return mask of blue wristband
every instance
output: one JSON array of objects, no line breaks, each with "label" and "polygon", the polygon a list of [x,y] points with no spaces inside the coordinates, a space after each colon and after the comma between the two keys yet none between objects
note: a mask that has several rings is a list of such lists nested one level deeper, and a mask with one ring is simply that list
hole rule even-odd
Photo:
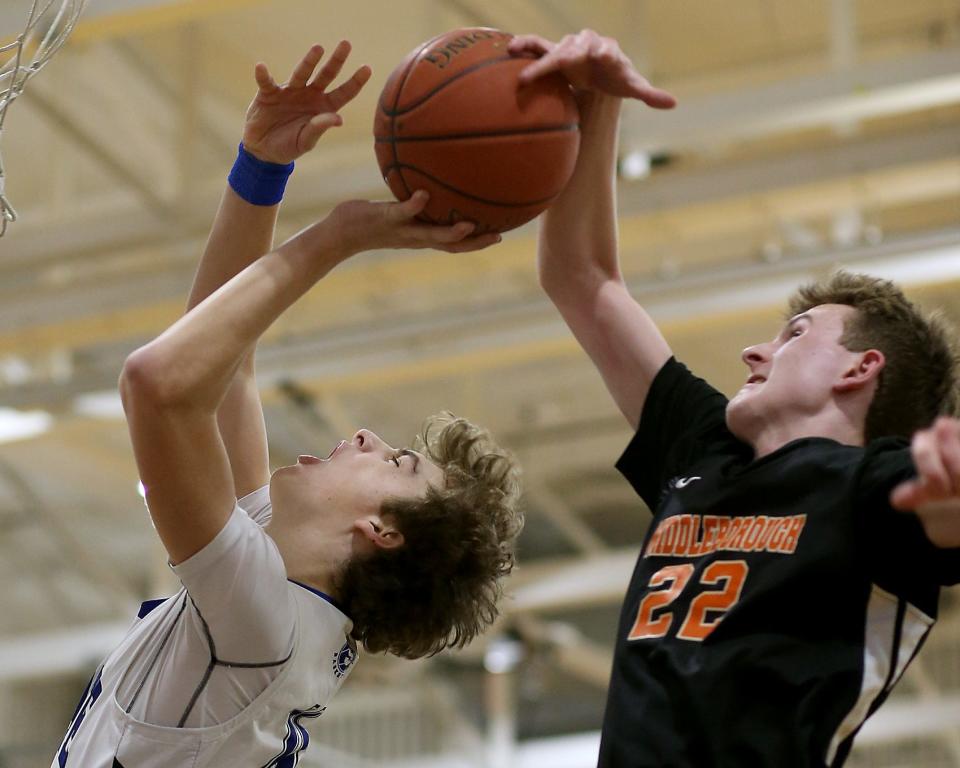
[{"label": "blue wristband", "polygon": [[294,168],[294,163],[284,164],[277,164],[263,161],[258,159],[246,151],[241,143],[236,161],[229,175],[228,180],[231,187],[242,199],[254,205],[263,206],[272,206],[281,202],[287,181]]}]

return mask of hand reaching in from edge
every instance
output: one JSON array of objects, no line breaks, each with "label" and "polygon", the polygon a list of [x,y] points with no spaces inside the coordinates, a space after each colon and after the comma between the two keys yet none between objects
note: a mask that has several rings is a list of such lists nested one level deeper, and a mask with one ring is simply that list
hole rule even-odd
[{"label": "hand reaching in from edge", "polygon": [[601,36],[592,30],[584,30],[575,35],[566,35],[558,44],[536,35],[519,35],[509,42],[509,52],[514,55],[532,54],[537,57],[519,76],[522,84],[552,72],[560,72],[576,90],[598,92],[618,97],[639,99],[651,107],[668,110],[676,105],[676,99],[666,91],[656,88],[638,73],[631,61],[623,52],[615,39]]},{"label": "hand reaching in from edge", "polygon": [[928,536],[933,543],[941,547],[960,547],[960,421],[953,418],[941,417],[929,428],[915,432],[911,442],[911,452],[917,471],[917,478],[901,483],[892,491],[890,499],[892,506],[901,510],[912,510],[919,516]]}]

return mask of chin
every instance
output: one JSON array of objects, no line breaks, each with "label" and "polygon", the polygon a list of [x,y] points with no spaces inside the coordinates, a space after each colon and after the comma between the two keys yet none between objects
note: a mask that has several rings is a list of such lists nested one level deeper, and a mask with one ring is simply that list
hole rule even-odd
[{"label": "chin", "polygon": [[272,499],[283,494],[283,486],[286,486],[287,482],[294,467],[280,467],[271,474],[269,482],[269,492]]}]

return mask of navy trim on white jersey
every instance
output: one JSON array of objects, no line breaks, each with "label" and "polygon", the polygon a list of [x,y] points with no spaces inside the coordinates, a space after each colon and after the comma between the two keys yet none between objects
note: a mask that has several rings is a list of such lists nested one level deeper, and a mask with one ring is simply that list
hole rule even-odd
[{"label": "navy trim on white jersey", "polygon": [[293,768],[298,764],[300,755],[309,745],[310,736],[307,730],[300,722],[303,718],[317,719],[325,710],[325,706],[316,705],[306,710],[295,710],[287,717],[286,734],[281,752],[262,768]]},{"label": "navy trim on white jersey", "polygon": [[[146,669],[125,711],[128,715],[130,713],[141,693],[146,682],[155,666],[176,626],[183,614],[186,604],[186,596],[185,594],[176,616],[165,634],[163,639]],[[157,606],[154,606],[147,611],[148,613]],[[140,611],[143,612],[143,604]]]},{"label": "navy trim on white jersey", "polygon": [[139,619],[143,619],[158,607],[169,599],[169,597],[165,598],[162,598],[143,601],[138,612],[137,617]]},{"label": "navy trim on white jersey", "polygon": [[201,694],[207,685],[216,666],[240,668],[266,668],[284,665],[292,656],[294,651],[292,647],[287,656],[282,659],[274,661],[255,663],[226,661],[218,658],[214,641],[207,622],[198,608],[191,598],[194,607],[202,625],[208,646],[210,657],[208,665],[202,678],[181,717],[177,727],[184,727],[188,718]]},{"label": "navy trim on white jersey", "polygon": [[320,597],[326,601],[346,615],[347,615],[344,609],[335,599],[323,592],[298,581],[292,579],[288,579],[289,582],[294,584]]},{"label": "navy trim on white jersey", "polygon": [[97,700],[102,692],[101,678],[102,672],[102,666],[91,679],[81,697],[67,730],[58,752],[57,760],[59,768],[65,768],[72,743],[84,721],[86,716]]}]

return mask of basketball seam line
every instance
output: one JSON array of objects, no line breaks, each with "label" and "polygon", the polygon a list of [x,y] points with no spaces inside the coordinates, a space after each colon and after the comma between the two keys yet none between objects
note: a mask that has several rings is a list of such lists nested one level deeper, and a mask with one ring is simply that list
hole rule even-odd
[{"label": "basketball seam line", "polygon": [[[432,44],[436,40],[442,38],[446,33],[435,36],[423,43],[412,57],[408,65],[402,75],[396,90],[393,109],[395,110],[404,86],[411,71],[416,64],[418,58],[425,48]],[[383,93],[378,100],[378,107],[383,111],[385,115],[392,116],[393,112],[387,110],[384,104]]]},{"label": "basketball seam line", "polygon": [[[381,100],[380,109],[390,118],[390,131],[391,135],[395,134],[396,107],[400,99],[404,87],[409,76],[423,51],[431,45],[436,40],[444,36],[440,34],[423,43],[406,68],[397,87],[394,103],[393,111],[388,112],[384,107]],[[412,196],[412,192],[409,187],[401,172],[397,174],[406,191],[408,198]],[[392,147],[395,165],[399,165],[399,160],[395,143]]]},{"label": "basketball seam line", "polygon": [[[396,117],[410,112],[424,103],[441,90],[465,76],[480,69],[507,61],[515,60],[517,57],[509,56],[481,61],[463,70],[437,86],[414,103],[402,109],[388,112],[384,109],[384,114],[390,117]],[[397,101],[399,101],[400,92],[398,91]]]},{"label": "basketball seam line", "polygon": [[493,206],[519,208],[543,204],[554,199],[556,194],[526,202],[507,202],[492,200],[468,193],[442,181],[423,170],[418,166],[399,163],[384,169],[384,176],[388,175],[390,171],[397,170],[401,176],[404,169],[415,171],[436,184],[465,198]]},{"label": "basketball seam line", "polygon": [[[375,143],[395,143],[434,141],[445,141],[463,139],[481,138],[555,132],[574,132],[578,130],[578,123],[564,124],[519,129],[506,129],[483,132],[476,132],[457,134],[449,134],[438,136],[375,137]],[[395,160],[400,163],[395,153]]]}]

